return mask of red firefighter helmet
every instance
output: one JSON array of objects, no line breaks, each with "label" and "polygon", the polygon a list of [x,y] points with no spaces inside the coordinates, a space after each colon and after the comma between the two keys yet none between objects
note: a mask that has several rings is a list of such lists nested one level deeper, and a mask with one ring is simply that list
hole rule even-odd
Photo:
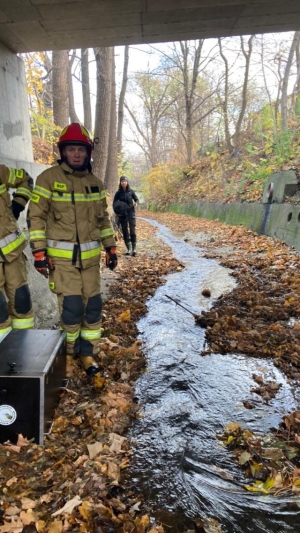
[{"label": "red firefighter helmet", "polygon": [[89,132],[85,127],[78,123],[74,122],[69,125],[63,129],[60,136],[57,144],[60,154],[61,158],[63,157],[62,148],[67,145],[74,144],[78,144],[86,146],[88,150],[89,159],[91,158],[92,152],[94,145]]}]

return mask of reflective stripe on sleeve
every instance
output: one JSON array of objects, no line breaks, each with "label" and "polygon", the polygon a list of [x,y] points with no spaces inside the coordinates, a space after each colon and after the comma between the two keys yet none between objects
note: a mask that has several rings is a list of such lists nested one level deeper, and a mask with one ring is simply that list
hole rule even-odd
[{"label": "reflective stripe on sleeve", "polygon": [[111,228],[106,228],[108,229],[104,229],[100,231],[100,235],[101,239],[102,240],[110,236],[113,236],[114,234],[114,230]]},{"label": "reflective stripe on sleeve", "polygon": [[43,197],[47,199],[50,199],[51,197],[51,191],[40,186],[37,186],[37,184],[32,192]]},{"label": "reflective stripe on sleeve", "polygon": [[13,251],[14,250],[24,242],[26,241],[26,237],[24,233],[19,233],[21,232],[17,231],[0,240],[0,247],[3,254],[6,255]]},{"label": "reflective stripe on sleeve", "polygon": [[23,187],[19,187],[16,192],[15,195],[18,196],[16,195],[21,195],[26,197],[30,199],[32,195],[32,192],[27,189]]},{"label": "reflective stripe on sleeve", "polygon": [[8,182],[10,185],[14,185],[15,183],[16,178],[16,174],[15,173],[16,169],[12,168],[9,168],[9,177]]},{"label": "reflective stripe on sleeve", "polygon": [[30,241],[39,240],[45,240],[46,238],[46,232],[43,230],[36,230],[34,231],[29,231],[29,235]]},{"label": "reflective stripe on sleeve", "polygon": [[1,184],[3,185],[0,185],[0,194],[5,194],[3,193],[7,192],[7,189],[5,184]]}]

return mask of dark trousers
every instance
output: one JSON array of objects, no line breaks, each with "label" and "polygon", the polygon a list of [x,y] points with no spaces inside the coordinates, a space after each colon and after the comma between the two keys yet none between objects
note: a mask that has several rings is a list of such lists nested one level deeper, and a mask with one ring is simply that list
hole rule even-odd
[{"label": "dark trousers", "polygon": [[132,245],[136,243],[136,219],[134,210],[133,210],[126,216],[121,216],[119,217],[119,221],[121,225],[124,241],[125,243],[129,243],[131,241]]}]

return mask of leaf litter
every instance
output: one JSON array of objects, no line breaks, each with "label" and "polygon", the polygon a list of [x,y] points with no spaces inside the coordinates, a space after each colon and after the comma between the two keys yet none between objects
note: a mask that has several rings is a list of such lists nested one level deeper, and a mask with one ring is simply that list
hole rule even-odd
[{"label": "leaf litter", "polygon": [[[56,411],[52,433],[46,437],[44,446],[38,446],[20,434],[16,445],[8,443],[0,446],[1,519],[0,532],[48,533],[73,532],[101,533],[105,532],[162,533],[166,530],[152,518],[137,487],[124,482],[132,453],[125,434],[132,420],[139,415],[134,396],[135,381],[146,366],[137,335],[136,321],[147,311],[146,301],[164,281],[164,275],[185,267],[172,257],[171,250],[156,237],[156,231],[142,220],[138,220],[139,252],[135,258],[120,258],[117,275],[112,283],[110,299],[104,304],[103,319],[104,332],[100,344],[99,363],[104,374],[91,383],[78,366],[69,360],[70,382],[62,393],[60,403]],[[173,229],[193,236],[190,243],[205,247],[205,256],[216,259],[231,270],[238,283],[230,294],[221,295],[208,311],[201,312],[201,325],[206,327],[207,349],[201,352],[202,357],[209,353],[241,353],[262,358],[271,357],[292,383],[300,380],[299,359],[300,355],[299,340],[300,273],[299,257],[294,250],[273,239],[258,235],[246,229],[182,215],[141,212],[142,216],[155,219]],[[287,413],[280,427],[271,435],[255,435],[237,423],[228,424],[223,435],[217,436],[236,458],[250,482],[244,483],[245,489],[271,494],[287,491],[298,493],[300,485],[300,413]],[[197,532],[221,532],[222,528],[214,518],[202,516],[194,520]],[[255,392],[267,401],[278,390],[277,383],[266,383],[259,374],[255,380],[258,386]],[[209,299],[210,291],[204,287],[203,294]],[[251,408],[251,403],[244,400],[244,408]]]}]

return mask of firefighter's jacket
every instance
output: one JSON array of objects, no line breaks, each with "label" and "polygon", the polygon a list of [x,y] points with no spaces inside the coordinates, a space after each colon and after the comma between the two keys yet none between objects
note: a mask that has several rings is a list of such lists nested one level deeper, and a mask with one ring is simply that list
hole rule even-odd
[{"label": "firefighter's jacket", "polygon": [[33,188],[33,179],[22,169],[9,168],[4,165],[0,165],[0,261],[10,262],[17,258],[26,246],[27,243],[25,234],[19,229],[17,221],[13,214],[11,197],[9,191],[10,188],[16,190],[13,194],[13,201],[19,204],[24,208],[31,197]]},{"label": "firefighter's jacket", "polygon": [[101,180],[87,170],[82,172],[72,170],[66,163],[48,169],[38,176],[28,210],[28,225],[31,249],[36,250],[46,250],[48,256],[53,259],[54,264],[67,261],[79,268],[86,268],[99,263],[102,246],[109,247],[116,245],[113,229],[110,222],[104,186]]}]

